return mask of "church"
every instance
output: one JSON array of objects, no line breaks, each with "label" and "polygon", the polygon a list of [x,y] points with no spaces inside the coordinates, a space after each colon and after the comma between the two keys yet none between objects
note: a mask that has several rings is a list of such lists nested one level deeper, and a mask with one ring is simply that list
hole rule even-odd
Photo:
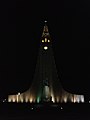
[{"label": "church", "polygon": [[61,103],[74,102],[72,103],[78,102],[76,103],[84,102],[84,95],[79,95],[70,93],[64,90],[63,87],[60,82],[60,78],[58,78],[57,71],[54,58],[52,47],[52,42],[53,42],[50,36],[47,24],[47,21],[45,21],[45,23],[42,34],[40,41],[39,51],[38,53],[36,67],[34,76],[32,84],[28,90],[23,93],[18,93],[14,95],[9,95],[8,98],[8,102],[22,102],[20,103],[27,102],[33,103],[48,102],[57,103]]}]

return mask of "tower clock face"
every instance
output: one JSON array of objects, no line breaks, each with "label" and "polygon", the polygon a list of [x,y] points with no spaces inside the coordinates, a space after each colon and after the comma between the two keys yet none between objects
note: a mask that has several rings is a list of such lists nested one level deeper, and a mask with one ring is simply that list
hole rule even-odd
[{"label": "tower clock face", "polygon": [[44,46],[44,50],[47,50],[48,48],[48,46]]}]

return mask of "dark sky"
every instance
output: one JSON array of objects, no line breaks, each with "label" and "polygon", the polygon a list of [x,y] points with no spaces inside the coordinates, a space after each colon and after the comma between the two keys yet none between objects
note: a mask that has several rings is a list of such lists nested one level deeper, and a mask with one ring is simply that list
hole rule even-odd
[{"label": "dark sky", "polygon": [[53,49],[59,78],[60,78],[64,88],[68,91],[75,93],[85,94],[89,96],[90,86],[89,82],[90,80],[90,46],[89,42],[90,38],[90,2],[87,0],[82,0],[84,1],[78,0],[65,0],[57,2],[55,0],[51,1],[44,1],[42,0],[42,2],[32,0],[26,1],[28,0],[3,0],[0,4],[0,10],[1,14],[0,15],[0,82],[1,80],[0,88],[0,92],[1,96],[3,96],[7,94],[16,93],[19,91],[22,92],[28,89],[32,81],[34,73],[37,57],[39,45],[40,40],[44,24],[44,20],[48,21],[49,32],[50,32],[53,43]]}]

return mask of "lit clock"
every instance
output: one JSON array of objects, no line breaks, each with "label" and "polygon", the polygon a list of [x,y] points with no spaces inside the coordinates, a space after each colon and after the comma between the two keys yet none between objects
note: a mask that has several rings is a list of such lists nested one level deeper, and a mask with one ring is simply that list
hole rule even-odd
[{"label": "lit clock", "polygon": [[49,48],[46,46],[44,46],[44,50],[47,50]]}]

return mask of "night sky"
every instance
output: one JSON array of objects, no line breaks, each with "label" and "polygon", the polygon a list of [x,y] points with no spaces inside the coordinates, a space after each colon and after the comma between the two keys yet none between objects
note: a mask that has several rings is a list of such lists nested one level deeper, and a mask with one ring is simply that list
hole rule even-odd
[{"label": "night sky", "polygon": [[50,34],[53,42],[53,51],[57,69],[58,75],[65,90],[66,90],[72,93],[84,94],[88,96],[90,96],[90,92],[89,94],[90,88],[90,52],[90,43],[89,45],[90,37],[90,2],[87,0],[82,0],[84,1],[78,0],[61,0],[58,2],[54,1],[56,0],[50,1],[44,1],[42,0],[42,2],[32,0],[26,1],[28,0],[2,0],[2,3],[0,0],[0,13],[1,11],[0,18],[0,82],[0,94],[1,96],[5,96],[9,94],[15,94],[18,92],[23,92],[28,89],[31,84],[33,79],[38,52],[40,39],[41,39],[42,32],[44,24],[44,20],[48,21],[47,26],[48,24]]}]

